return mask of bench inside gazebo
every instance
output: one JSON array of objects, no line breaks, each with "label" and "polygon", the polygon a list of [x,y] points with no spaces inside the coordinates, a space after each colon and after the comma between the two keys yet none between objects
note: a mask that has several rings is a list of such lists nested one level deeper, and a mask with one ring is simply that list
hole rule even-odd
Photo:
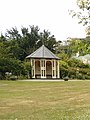
[{"label": "bench inside gazebo", "polygon": [[47,48],[43,45],[41,47],[31,54],[26,57],[26,59],[27,59],[31,62],[32,70],[32,78],[60,78],[59,65],[59,58],[54,54]]}]

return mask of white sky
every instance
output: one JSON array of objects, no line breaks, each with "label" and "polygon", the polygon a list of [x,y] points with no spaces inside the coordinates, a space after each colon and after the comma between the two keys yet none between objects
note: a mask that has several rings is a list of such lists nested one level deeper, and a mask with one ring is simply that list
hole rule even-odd
[{"label": "white sky", "polygon": [[78,25],[77,19],[72,18],[69,14],[68,11],[68,9],[75,9],[76,11],[77,7],[76,4],[76,0],[0,0],[0,32],[4,33],[5,31],[6,33],[6,29],[9,29],[16,26],[19,30],[22,26],[27,27],[30,25],[38,25],[41,31],[45,29],[50,31],[53,36],[54,34],[57,40],[61,40],[65,39],[69,37],[85,37],[85,29],[82,25]]}]

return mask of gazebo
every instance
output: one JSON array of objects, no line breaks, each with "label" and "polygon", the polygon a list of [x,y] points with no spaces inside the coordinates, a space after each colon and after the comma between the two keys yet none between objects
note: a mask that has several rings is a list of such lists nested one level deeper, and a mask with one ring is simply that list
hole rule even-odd
[{"label": "gazebo", "polygon": [[57,79],[55,78],[60,78],[59,62],[60,59],[47,48],[43,45],[41,47],[31,54],[26,57],[27,60],[31,62],[32,70],[32,78],[53,78]]}]

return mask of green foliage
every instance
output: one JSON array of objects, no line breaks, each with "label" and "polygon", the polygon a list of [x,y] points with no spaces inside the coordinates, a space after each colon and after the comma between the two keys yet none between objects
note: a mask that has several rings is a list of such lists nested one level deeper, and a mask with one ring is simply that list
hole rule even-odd
[{"label": "green foliage", "polygon": [[5,73],[8,72],[13,74],[14,75],[18,75],[16,76],[20,75],[20,71],[22,70],[21,63],[19,60],[16,60],[12,58],[0,58],[0,70],[1,78],[0,79],[5,79]]},{"label": "green foliage", "polygon": [[31,67],[31,63],[29,62],[23,62],[23,66],[24,66],[25,73],[27,76],[27,78],[32,78]]},{"label": "green foliage", "polygon": [[[90,74],[89,70],[90,72],[90,65],[89,64],[85,64],[81,61],[73,58],[69,59],[70,58],[66,57],[68,55],[63,55],[64,57],[63,56],[61,61],[60,59],[60,77],[62,78],[68,76],[69,78],[76,79],[74,78],[79,79],[89,79]],[[60,56],[62,56],[61,54]]]},{"label": "green foliage", "polygon": [[71,13],[72,17],[77,16],[79,20],[79,23],[83,23],[81,24],[89,26],[90,24],[90,1],[88,0],[77,0],[77,4],[80,10],[79,12],[75,12],[74,10],[70,10],[70,15]]},{"label": "green foliage", "polygon": [[69,67],[67,62],[61,60],[59,63],[60,64],[59,68],[60,66],[60,77],[62,78],[68,75],[68,69]]},{"label": "green foliage", "polygon": [[61,60],[60,63],[60,69],[62,67],[68,69],[68,67],[69,67],[67,62]]},{"label": "green foliage", "polygon": [[83,74],[85,79],[87,78],[88,79],[90,75],[89,71],[90,67],[89,65],[86,65],[84,64],[80,61],[73,59],[71,59],[73,55],[74,55],[78,52],[82,55],[89,54],[90,52],[90,38],[89,36],[84,39],[71,39],[67,41],[65,45],[63,45],[61,41],[59,41],[57,42],[54,36],[50,32],[45,30],[42,32],[39,31],[41,30],[37,27],[39,26],[29,26],[29,28],[22,27],[20,34],[16,27],[6,31],[5,37],[3,34],[1,34],[0,39],[0,79],[5,79],[6,77],[6,72],[11,73],[12,73],[12,76],[16,76],[19,78],[31,78],[31,67],[30,62],[25,62],[25,57],[33,52],[43,44],[49,49],[53,52],[57,54],[61,58],[60,65],[60,74],[61,78],[68,76],[71,78],[82,78]]},{"label": "green foliage", "polygon": [[90,39],[87,38],[83,39],[72,39],[72,38],[67,42],[69,43],[68,48],[70,52],[71,50],[72,55],[76,55],[76,54],[78,51],[80,56],[85,55],[90,53]]},{"label": "green foliage", "polygon": [[51,33],[47,30],[48,31],[44,30],[43,33],[40,33],[40,39],[37,44],[39,47],[43,44],[51,51],[55,53],[56,52],[55,49],[57,43],[55,38],[53,34],[52,36]]},{"label": "green foliage", "polygon": [[36,27],[34,26],[29,26],[29,28],[22,27],[21,29],[21,33],[23,34],[19,34],[19,32],[16,27],[9,30],[7,30],[6,37],[6,38],[8,41],[9,45],[8,49],[12,56],[15,57],[15,58],[23,61],[27,55],[32,53],[33,52],[43,44],[47,47],[52,51],[55,52],[55,44],[57,43],[56,40],[53,35],[49,34],[51,33],[45,30],[42,32],[40,32],[40,30],[37,25]]}]

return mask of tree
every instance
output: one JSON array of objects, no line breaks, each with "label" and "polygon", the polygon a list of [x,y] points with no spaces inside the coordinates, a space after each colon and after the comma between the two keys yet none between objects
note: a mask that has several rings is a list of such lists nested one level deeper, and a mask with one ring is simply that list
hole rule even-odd
[{"label": "tree", "polygon": [[29,62],[23,62],[24,70],[27,75],[27,78],[32,78],[31,65],[31,63]]},{"label": "tree", "polygon": [[0,42],[5,42],[6,40],[5,36],[1,33],[0,40]]},{"label": "tree", "polygon": [[40,32],[40,38],[38,42],[37,43],[38,48],[39,47],[44,44],[48,49],[55,53],[55,52],[56,48],[55,50],[56,46],[57,43],[55,38],[53,34],[52,36],[51,33],[47,30],[48,31],[44,30],[43,32]]},{"label": "tree", "polygon": [[18,32],[17,27],[12,27],[9,31],[7,28],[7,31],[5,35],[6,38],[10,40],[17,40],[19,42],[18,40],[20,40],[21,36],[19,33],[19,30]]},{"label": "tree", "polygon": [[37,43],[40,38],[39,34],[39,30],[38,26],[34,27],[36,26],[29,26],[30,30],[28,28],[22,27],[21,29],[22,35],[23,33],[22,40],[22,44],[21,42],[20,47],[24,49],[24,58],[29,54],[33,52],[37,49]]},{"label": "tree", "polygon": [[86,38],[81,39],[79,38],[70,38],[72,39],[68,40],[68,45],[67,49],[68,47],[67,51],[70,51],[71,57],[75,55],[77,55],[75,54],[79,52],[79,56],[80,54],[81,56],[87,54],[89,54],[90,52],[90,40]]},{"label": "tree", "polygon": [[79,23],[82,23],[84,25],[90,26],[90,0],[77,0],[77,4],[80,9],[80,11],[78,12],[73,11],[75,10],[70,10],[70,14],[72,14],[72,17],[77,16],[79,20]]},{"label": "tree", "polygon": [[90,27],[89,25],[86,29],[86,35],[87,37],[86,38],[90,39]]},{"label": "tree", "polygon": [[14,75],[18,75],[16,76],[20,75],[22,69],[23,69],[21,65],[21,62],[18,60],[16,60],[13,58],[6,57],[8,58],[1,57],[3,58],[0,58],[0,79],[5,79],[5,73],[8,72],[13,74]]},{"label": "tree", "polygon": [[60,78],[64,78],[64,77],[68,76],[68,68],[69,68],[68,64],[65,60],[61,60],[59,63],[61,64],[59,64],[60,68]]}]

